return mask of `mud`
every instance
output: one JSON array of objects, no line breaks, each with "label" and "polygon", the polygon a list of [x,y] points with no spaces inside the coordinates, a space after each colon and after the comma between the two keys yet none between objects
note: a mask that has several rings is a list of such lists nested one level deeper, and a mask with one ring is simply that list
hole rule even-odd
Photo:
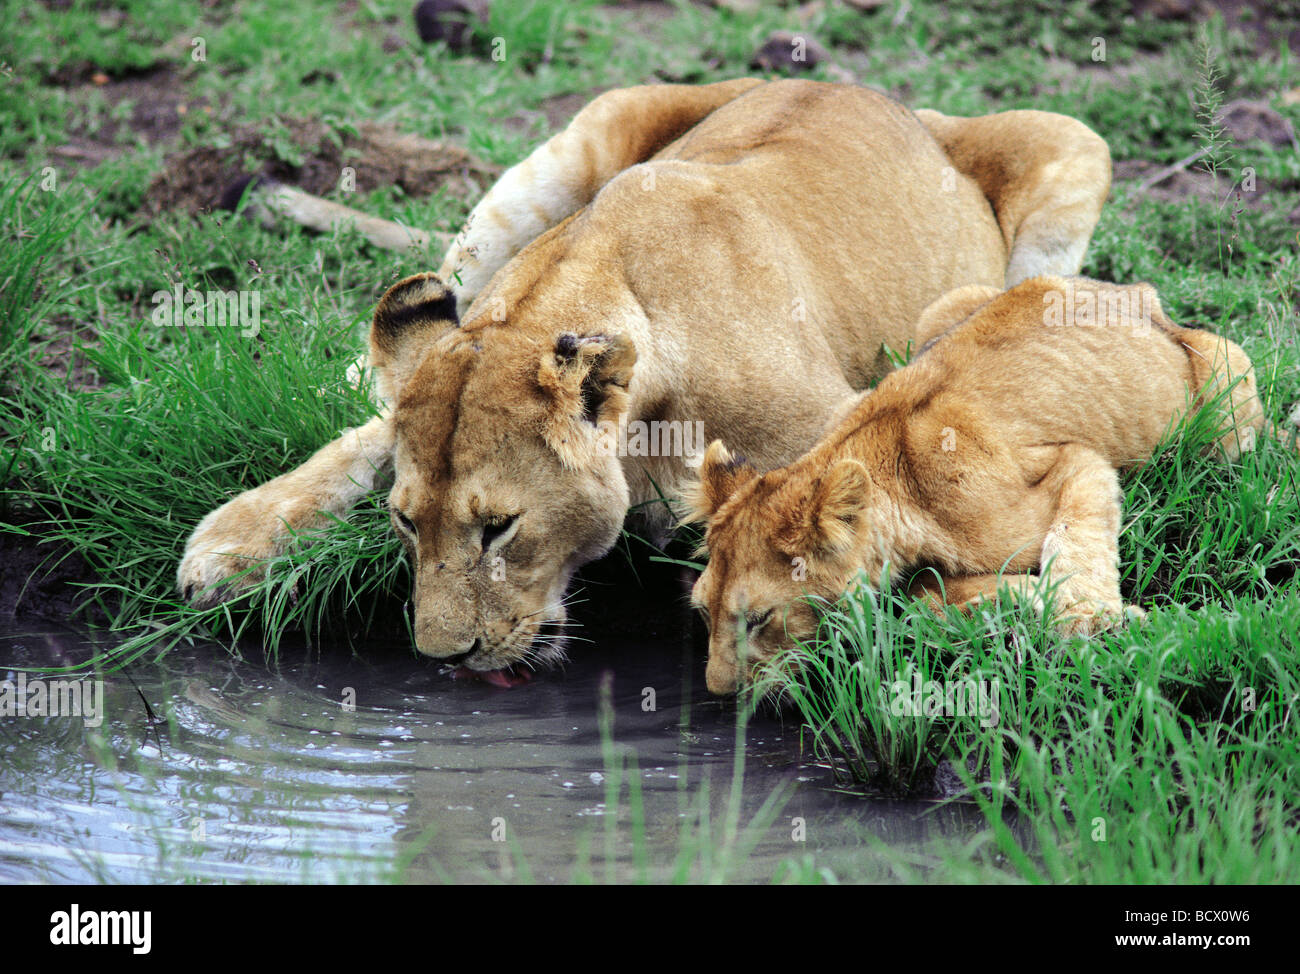
[{"label": "mud", "polygon": [[[266,125],[245,125],[228,132],[227,146],[201,146],[169,155],[147,191],[144,210],[153,214],[174,208],[198,214],[218,205],[228,187],[242,176],[266,175],[315,195],[330,195],[338,189],[345,166],[355,171],[355,190],[362,192],[395,185],[411,196],[424,196],[442,188],[455,195],[475,199],[499,174],[499,169],[478,160],[462,148],[398,132],[390,126],[362,122],[355,135],[337,133],[318,121],[284,118],[283,131],[272,134]],[[285,159],[276,146],[287,142],[296,147],[295,159]],[[249,170],[248,160],[255,160],[253,172]]]},{"label": "mud", "polygon": [[[91,98],[103,98],[106,107],[96,128],[73,131],[69,142],[51,149],[53,156],[73,167],[94,167],[121,155],[131,148],[128,133],[152,146],[173,141],[178,135],[186,115],[191,112],[210,112],[213,106],[205,99],[190,100],[180,77],[170,65],[155,66],[123,72],[111,77],[87,65],[80,65],[59,70],[46,79],[48,84],[65,88],[73,101],[82,102]],[[131,113],[121,120],[114,110],[122,101],[131,103]]]},{"label": "mud", "polygon": [[[1147,197],[1167,202],[1194,199],[1207,203],[1226,204],[1233,200],[1236,183],[1230,174],[1215,176],[1193,165],[1185,169],[1174,171],[1164,178],[1146,187],[1142,192]],[[1134,183],[1140,185],[1169,168],[1164,164],[1146,160],[1117,160],[1113,165],[1113,178],[1115,183]],[[1264,184],[1264,180],[1258,180],[1255,193],[1241,193],[1241,203],[1247,210],[1264,211],[1273,209],[1267,194],[1267,190],[1290,188]]]},{"label": "mud", "polygon": [[102,611],[87,604],[83,583],[96,580],[94,574],[70,546],[43,540],[40,524],[24,523],[6,511],[2,516],[7,526],[18,529],[0,531],[0,620],[42,620],[64,622],[75,617],[84,624],[101,624],[107,621]]}]

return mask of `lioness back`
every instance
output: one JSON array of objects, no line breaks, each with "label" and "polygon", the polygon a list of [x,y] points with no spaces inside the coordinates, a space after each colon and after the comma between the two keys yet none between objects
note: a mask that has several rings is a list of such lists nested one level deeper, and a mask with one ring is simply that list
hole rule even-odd
[{"label": "lioness back", "polygon": [[[576,225],[554,231],[594,251],[616,238],[629,285],[658,316],[680,317],[683,355],[698,363],[701,378],[743,368],[760,381],[774,356],[813,356],[817,368],[837,370],[852,388],[863,388],[891,368],[880,342],[864,344],[862,334],[878,335],[894,350],[906,349],[918,314],[932,298],[964,283],[1003,284],[1008,251],[990,205],[972,179],[956,171],[931,135],[908,109],[871,90],[803,81],[766,83],[722,106],[647,162],[630,168],[605,185]],[[786,323],[783,333],[757,332],[753,323],[767,319]],[[698,320],[702,295],[717,312],[707,323]],[[665,265],[674,267],[673,288],[663,288]]]}]

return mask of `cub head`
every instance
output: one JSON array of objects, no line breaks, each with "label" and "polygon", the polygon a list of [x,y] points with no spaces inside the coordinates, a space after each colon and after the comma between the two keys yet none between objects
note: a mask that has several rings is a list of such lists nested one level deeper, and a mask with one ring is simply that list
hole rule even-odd
[{"label": "cub head", "polygon": [[628,407],[628,387],[636,356],[630,341],[620,335],[563,333],[545,340],[484,318],[459,325],[454,296],[433,274],[421,274],[398,283],[379,301],[371,331],[371,359],[382,396],[392,404],[395,480],[389,499],[393,526],[405,544],[414,574],[414,633],[419,652],[482,672],[554,662],[563,658],[564,594],[576,568],[606,553],[618,537],[630,497],[618,456],[603,447],[599,432]]},{"label": "cub head", "polygon": [[861,560],[855,552],[870,485],[865,468],[855,460],[840,460],[820,472],[807,472],[801,464],[762,475],[714,441],[705,454],[690,503],[689,520],[707,521],[708,565],[693,589],[692,602],[703,614],[710,631],[706,683],[712,693],[727,696],[751,679],[755,667],[796,644],[814,637],[819,621],[810,597],[835,601],[855,578]]}]

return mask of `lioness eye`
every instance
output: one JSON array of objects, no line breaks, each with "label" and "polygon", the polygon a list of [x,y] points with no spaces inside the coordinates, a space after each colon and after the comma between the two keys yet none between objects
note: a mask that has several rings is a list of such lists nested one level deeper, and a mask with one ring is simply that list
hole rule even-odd
[{"label": "lioness eye", "polygon": [[499,516],[488,519],[483,525],[482,546],[486,549],[510,530],[518,519],[518,514],[508,516]]},{"label": "lioness eye", "polygon": [[746,613],[746,625],[748,630],[752,631],[760,628],[768,622],[772,615],[772,610],[769,609],[763,612],[750,612]]},{"label": "lioness eye", "polygon": [[418,532],[412,521],[402,512],[394,509],[391,512],[401,528],[411,535],[416,536]]}]

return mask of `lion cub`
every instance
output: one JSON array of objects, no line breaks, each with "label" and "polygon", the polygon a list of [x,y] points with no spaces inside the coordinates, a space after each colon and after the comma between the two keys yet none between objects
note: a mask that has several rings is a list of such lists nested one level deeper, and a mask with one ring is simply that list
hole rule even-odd
[{"label": "lion cub", "polygon": [[1167,318],[1151,285],[1118,286],[1078,278],[1038,277],[1003,293],[981,285],[952,291],[925,310],[917,331],[924,344],[915,360],[846,405],[850,409],[809,453],[783,469],[761,475],[714,440],[703,461],[687,520],[707,520],[708,565],[691,596],[711,627],[707,683],[712,693],[733,693],[755,664],[816,631],[816,612],[805,596],[837,599],[862,572],[877,586],[887,562],[894,578],[923,566],[937,569],[919,593],[956,604],[996,594],[999,578],[1014,589],[1032,584],[1031,569],[1049,570],[1063,631],[1087,634],[1123,621],[1117,552],[1122,500],[1117,473],[1145,462],[1174,422],[1210,401],[1223,410],[1218,445],[1229,460],[1252,448],[1265,423],[1251,362],[1238,345],[1207,332],[1178,327]]}]

